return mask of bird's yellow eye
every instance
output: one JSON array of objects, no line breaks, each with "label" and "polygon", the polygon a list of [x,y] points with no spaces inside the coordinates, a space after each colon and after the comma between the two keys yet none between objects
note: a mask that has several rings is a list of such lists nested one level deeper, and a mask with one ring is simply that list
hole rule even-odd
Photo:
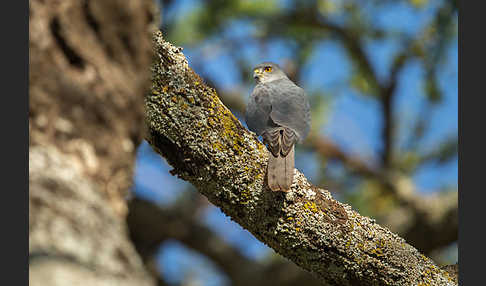
[{"label": "bird's yellow eye", "polygon": [[264,70],[266,72],[271,72],[272,71],[272,67],[265,67]]}]

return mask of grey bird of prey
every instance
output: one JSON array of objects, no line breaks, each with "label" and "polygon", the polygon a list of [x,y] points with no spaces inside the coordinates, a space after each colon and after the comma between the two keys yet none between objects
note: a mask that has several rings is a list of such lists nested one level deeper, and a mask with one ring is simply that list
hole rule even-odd
[{"label": "grey bird of prey", "polygon": [[304,90],[292,82],[280,68],[277,64],[270,62],[265,62],[256,66],[253,71],[257,84],[252,92],[246,109],[245,120],[250,130],[262,137],[269,153],[267,176],[268,185],[272,191],[279,191],[288,192],[292,185],[294,174],[294,145],[301,142],[308,135],[310,128],[310,106]]}]

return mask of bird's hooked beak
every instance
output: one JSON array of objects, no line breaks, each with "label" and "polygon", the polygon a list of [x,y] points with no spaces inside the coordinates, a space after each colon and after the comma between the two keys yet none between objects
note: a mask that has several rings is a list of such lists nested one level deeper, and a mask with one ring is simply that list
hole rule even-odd
[{"label": "bird's hooked beak", "polygon": [[260,81],[260,80],[262,76],[262,71],[259,69],[254,69],[254,71],[253,76],[255,80]]}]

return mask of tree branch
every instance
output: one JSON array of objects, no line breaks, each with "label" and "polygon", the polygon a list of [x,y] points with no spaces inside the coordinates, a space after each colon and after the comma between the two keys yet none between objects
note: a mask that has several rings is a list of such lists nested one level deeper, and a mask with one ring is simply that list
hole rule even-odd
[{"label": "tree branch", "polygon": [[244,128],[241,124],[221,102],[215,91],[204,84],[201,78],[192,71],[180,49],[164,41],[160,31],[154,34],[155,61],[152,67],[152,92],[145,97],[146,107],[147,140],[174,168],[171,173],[190,182],[215,205],[221,208],[223,212],[277,252],[313,274],[322,281],[332,285],[417,285],[425,283],[431,285],[455,285],[447,272],[440,269],[428,258],[419,253],[415,248],[371,219],[360,215],[349,206],[334,200],[328,191],[313,186],[299,171],[295,172],[294,183],[289,193],[271,192],[264,182],[267,157],[267,152],[255,135]]}]

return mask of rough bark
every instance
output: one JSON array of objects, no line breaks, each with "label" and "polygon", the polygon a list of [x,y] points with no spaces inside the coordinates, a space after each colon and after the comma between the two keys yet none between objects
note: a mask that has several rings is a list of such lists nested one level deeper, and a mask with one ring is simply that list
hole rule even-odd
[{"label": "rough bark", "polygon": [[145,99],[147,132],[146,138],[157,152],[164,156],[173,167],[171,173],[190,182],[215,205],[231,218],[277,252],[313,274],[323,282],[332,285],[456,285],[448,273],[442,270],[403,239],[366,217],[352,210],[350,206],[334,200],[328,191],[313,186],[302,173],[296,171],[292,190],[288,193],[271,192],[264,181],[267,157],[266,151],[255,135],[247,130],[220,101],[215,91],[209,87],[190,69],[181,49],[165,42],[160,32],[155,32],[154,37],[155,60],[152,69],[152,89]]},{"label": "rough bark", "polygon": [[151,0],[135,1],[110,0],[106,1],[43,0],[30,0],[29,5],[30,54],[29,127],[29,285],[153,285],[153,280],[144,267],[128,237],[125,223],[126,207],[125,197],[131,184],[136,147],[142,139],[143,121],[143,96],[149,85],[149,68],[152,56],[151,35],[155,26],[153,20],[158,18],[154,4]]}]

